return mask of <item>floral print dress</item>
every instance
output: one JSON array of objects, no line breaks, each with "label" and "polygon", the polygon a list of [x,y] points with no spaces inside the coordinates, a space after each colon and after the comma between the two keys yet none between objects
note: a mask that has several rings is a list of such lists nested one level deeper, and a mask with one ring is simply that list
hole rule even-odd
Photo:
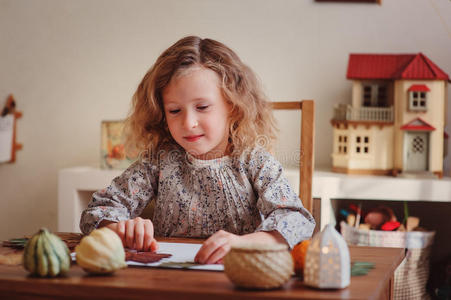
[{"label": "floral print dress", "polygon": [[156,236],[173,237],[208,237],[221,229],[236,234],[244,234],[259,231],[278,231],[291,247],[301,241],[311,237],[315,224],[313,217],[303,206],[299,198],[289,185],[287,180],[282,174],[282,166],[271,154],[259,147],[238,156],[226,156],[212,160],[201,160],[194,158],[177,145],[166,145],[165,150],[161,150],[153,159],[140,159],[134,163],[111,183],[107,188],[96,192],[88,206],[82,213],[80,227],[83,233],[87,234],[96,228],[102,220],[117,221],[138,217],[150,201],[156,201],[154,215],[152,219]]}]

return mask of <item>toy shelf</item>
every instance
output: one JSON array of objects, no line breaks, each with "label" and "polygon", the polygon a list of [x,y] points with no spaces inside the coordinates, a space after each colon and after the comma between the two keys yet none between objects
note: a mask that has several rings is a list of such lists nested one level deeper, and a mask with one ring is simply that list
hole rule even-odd
[{"label": "toy shelf", "polygon": [[443,177],[442,179],[422,178],[407,178],[386,176],[356,175],[350,175],[321,170],[314,172],[313,185],[313,196],[321,199],[321,228],[331,222],[335,222],[334,213],[331,204],[331,199],[362,200],[410,201],[435,202],[451,202],[451,177]]}]

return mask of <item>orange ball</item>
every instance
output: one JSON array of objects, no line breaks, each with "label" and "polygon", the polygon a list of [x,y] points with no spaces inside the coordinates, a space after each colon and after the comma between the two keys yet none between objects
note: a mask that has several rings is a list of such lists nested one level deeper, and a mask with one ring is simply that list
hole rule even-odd
[{"label": "orange ball", "polygon": [[305,264],[305,259],[308,247],[309,247],[311,240],[309,239],[310,240],[305,240],[295,245],[291,252],[294,262],[295,268],[295,272],[297,276],[302,275]]}]

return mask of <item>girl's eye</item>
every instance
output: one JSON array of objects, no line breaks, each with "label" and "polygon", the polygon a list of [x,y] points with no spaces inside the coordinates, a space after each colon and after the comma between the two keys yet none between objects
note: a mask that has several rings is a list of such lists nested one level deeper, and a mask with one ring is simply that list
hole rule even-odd
[{"label": "girl's eye", "polygon": [[181,109],[176,109],[172,110],[169,110],[169,113],[172,114],[176,114],[181,111],[179,110]]},{"label": "girl's eye", "polygon": [[209,106],[207,105],[201,105],[203,106],[198,106],[197,109],[202,111],[203,110],[207,109]]}]

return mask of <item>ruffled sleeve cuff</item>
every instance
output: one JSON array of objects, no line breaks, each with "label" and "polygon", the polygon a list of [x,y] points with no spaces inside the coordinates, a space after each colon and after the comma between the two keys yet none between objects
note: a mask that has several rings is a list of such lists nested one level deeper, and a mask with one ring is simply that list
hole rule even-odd
[{"label": "ruffled sleeve cuff", "polygon": [[298,243],[311,237],[316,223],[309,213],[306,217],[298,211],[294,211],[287,209],[277,209],[271,213],[268,217],[264,219],[256,231],[278,231],[286,241],[291,249]]},{"label": "ruffled sleeve cuff", "polygon": [[121,221],[130,219],[129,214],[126,209],[119,209],[116,207],[100,206],[89,208],[83,211],[80,222],[81,225],[80,228],[83,234],[88,234],[98,227],[100,223],[104,220],[115,222]]}]

